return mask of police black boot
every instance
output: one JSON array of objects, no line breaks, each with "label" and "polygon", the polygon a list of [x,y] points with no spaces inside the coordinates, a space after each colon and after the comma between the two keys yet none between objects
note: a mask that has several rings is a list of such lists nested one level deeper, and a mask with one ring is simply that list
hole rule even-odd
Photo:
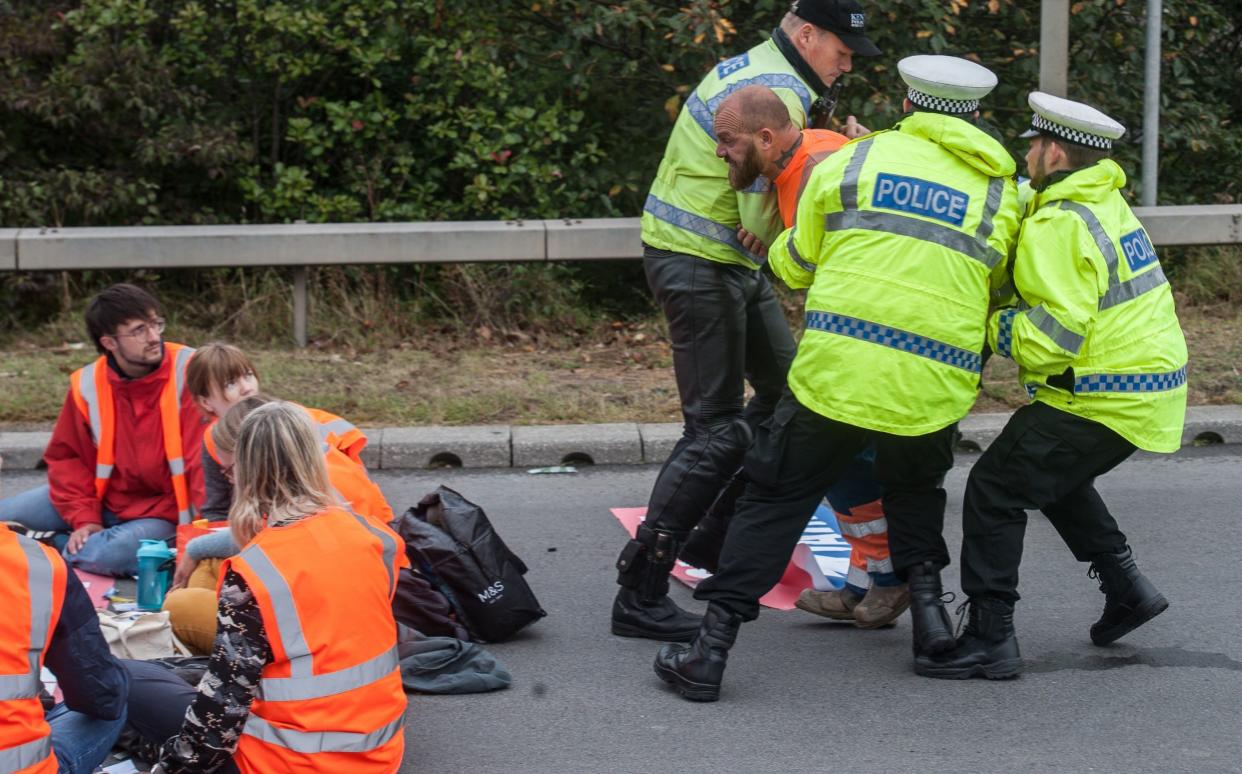
[{"label": "police black boot", "polygon": [[611,630],[615,635],[675,642],[690,642],[698,630],[702,619],[678,607],[668,596],[670,573],[676,560],[678,544],[671,534],[650,529],[645,525],[640,525],[636,539],[630,541],[623,550],[617,562],[619,589],[612,607]]},{"label": "police black boot", "polygon": [[696,636],[690,646],[670,644],[662,646],[654,662],[654,670],[661,679],[670,684],[685,698],[692,701],[710,702],[718,699],[729,650],[735,642],[741,623],[741,617],[714,603],[709,605]]},{"label": "police black boot", "polygon": [[927,677],[943,679],[966,679],[979,676],[989,679],[1007,679],[1016,677],[1021,673],[1022,661],[1013,625],[1013,605],[991,597],[971,598],[967,625],[953,650],[938,654],[920,654],[915,657],[914,669],[917,674]]},{"label": "police black boot", "polygon": [[1100,619],[1091,627],[1090,634],[1093,644],[1105,645],[1113,642],[1142,625],[1166,609],[1170,603],[1137,568],[1130,548],[1126,547],[1121,553],[1095,555],[1088,575],[1097,579],[1106,598],[1105,607]]},{"label": "police black boot", "polygon": [[910,594],[910,609],[913,631],[913,649],[915,655],[941,653],[955,648],[950,619],[944,605],[944,596],[938,567],[931,562],[924,562],[910,568],[908,572],[908,583]]},{"label": "police black boot", "polygon": [[679,556],[680,560],[692,566],[714,573],[718,571],[720,554],[727,534],[728,521],[712,510],[708,513],[691,532]]}]

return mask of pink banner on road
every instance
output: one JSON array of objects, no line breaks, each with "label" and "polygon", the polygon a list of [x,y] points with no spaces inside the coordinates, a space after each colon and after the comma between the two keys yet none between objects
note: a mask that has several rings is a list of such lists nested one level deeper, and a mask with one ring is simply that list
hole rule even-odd
[{"label": "pink banner on road", "polygon": [[95,608],[102,609],[107,605],[108,601],[104,596],[108,591],[114,588],[115,582],[114,578],[92,574],[75,568],[74,572],[83,584],[89,597]]},{"label": "pink banner on road", "polygon": [[[791,610],[802,590],[810,588],[825,590],[841,587],[848,568],[849,548],[836,529],[836,521],[829,510],[821,506],[808,525],[801,542],[797,545],[781,579],[759,602],[766,607],[783,610]],[[610,509],[632,538],[645,517],[647,508],[643,507]],[[671,575],[684,584],[692,588],[704,579],[710,577],[711,573],[678,561]]]}]

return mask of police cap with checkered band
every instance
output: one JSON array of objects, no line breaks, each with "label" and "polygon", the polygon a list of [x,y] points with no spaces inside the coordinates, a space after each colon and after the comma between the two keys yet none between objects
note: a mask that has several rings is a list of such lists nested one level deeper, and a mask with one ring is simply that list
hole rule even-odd
[{"label": "police cap with checkered band", "polygon": [[1104,150],[1111,149],[1113,141],[1119,139],[1126,131],[1124,126],[1097,109],[1086,104],[1073,101],[1042,92],[1036,91],[1029,94],[1027,102],[1034,112],[1031,128],[1019,136],[1029,138],[1042,134],[1083,146]]},{"label": "police cap with checkered band", "polygon": [[820,28],[832,32],[850,48],[853,54],[863,56],[876,56],[882,52],[865,36],[866,16],[861,5],[854,0],[794,0],[790,9],[791,13]]},{"label": "police cap with checkered band", "polygon": [[908,87],[907,98],[915,105],[931,111],[954,114],[971,113],[978,109],[980,99],[990,93],[998,82],[997,76],[987,68],[972,61],[957,57],[941,55],[917,55],[904,58],[898,62],[899,74]]}]

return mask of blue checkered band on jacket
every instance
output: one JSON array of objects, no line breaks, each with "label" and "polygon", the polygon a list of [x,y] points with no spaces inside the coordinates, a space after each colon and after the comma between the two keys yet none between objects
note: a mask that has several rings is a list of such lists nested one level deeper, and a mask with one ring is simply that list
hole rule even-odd
[{"label": "blue checkered band on jacket", "polygon": [[851,337],[917,355],[974,373],[981,372],[981,355],[906,331],[859,319],[827,312],[807,311],[806,316],[806,328]]},{"label": "blue checkered band on jacket", "polygon": [[930,95],[913,88],[909,88],[907,96],[912,103],[921,107],[939,112],[953,114],[973,112],[979,108],[979,100],[957,100],[938,97]]},{"label": "blue checkered band on jacket", "polygon": [[1119,392],[1156,392],[1177,389],[1186,383],[1186,366],[1175,371],[1166,373],[1121,374],[1092,374],[1076,377],[1074,381],[1074,393]]},{"label": "blue checkered band on jacket", "polygon": [[1032,127],[1039,131],[1048,133],[1077,144],[1100,149],[1112,149],[1112,140],[1102,136],[1085,132],[1048,120],[1035,113],[1032,118]]},{"label": "blue checkered band on jacket", "polygon": [[997,354],[1003,357],[1012,358],[1013,330],[1013,321],[1019,310],[1013,309],[1006,309],[1001,312],[998,321]]}]

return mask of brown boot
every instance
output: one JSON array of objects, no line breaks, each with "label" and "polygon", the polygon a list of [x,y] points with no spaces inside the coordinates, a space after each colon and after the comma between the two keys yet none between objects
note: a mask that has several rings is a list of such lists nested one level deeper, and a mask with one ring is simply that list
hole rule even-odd
[{"label": "brown boot", "polygon": [[878,628],[892,624],[910,605],[910,595],[908,586],[904,583],[896,586],[884,586],[872,585],[868,590],[866,596],[854,607],[853,616],[856,627],[867,629]]},{"label": "brown boot", "polygon": [[811,589],[804,589],[795,603],[796,608],[834,620],[855,621],[855,608],[864,598],[856,595],[847,588],[824,592]]}]

